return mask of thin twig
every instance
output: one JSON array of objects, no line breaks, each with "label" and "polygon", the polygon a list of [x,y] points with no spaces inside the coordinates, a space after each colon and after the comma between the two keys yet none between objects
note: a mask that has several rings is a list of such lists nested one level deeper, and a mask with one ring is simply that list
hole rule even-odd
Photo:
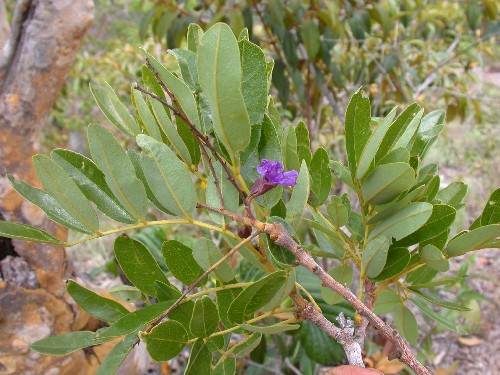
[{"label": "thin twig", "polygon": [[230,257],[237,251],[247,243],[260,234],[260,231],[256,231],[250,236],[239,243],[234,247],[218,261],[215,263],[207,270],[194,282],[190,285],[188,287],[174,303],[154,322],[151,324],[145,332],[148,333],[166,317],[173,309],[177,307],[184,298],[209,274],[216,269],[225,261]]}]

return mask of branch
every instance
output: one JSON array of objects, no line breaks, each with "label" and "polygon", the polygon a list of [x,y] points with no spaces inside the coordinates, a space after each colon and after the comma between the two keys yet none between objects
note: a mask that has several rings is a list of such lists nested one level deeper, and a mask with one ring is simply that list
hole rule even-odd
[{"label": "branch", "polygon": [[250,236],[242,241],[234,247],[218,261],[214,264],[200,276],[197,280],[193,282],[165,312],[154,322],[149,326],[145,332],[148,333],[164,319],[173,309],[177,307],[184,298],[209,274],[216,269],[225,261],[230,257],[237,251],[246,244],[252,240],[252,239],[260,234],[260,231],[256,231]]},{"label": "branch", "polygon": [[245,218],[230,212],[224,209],[219,209],[202,204],[198,204],[197,207],[220,213],[234,220],[243,224],[252,226],[268,234],[274,243],[289,250],[296,258],[296,262],[306,268],[322,281],[324,286],[331,289],[343,297],[346,301],[352,305],[359,314],[368,320],[385,338],[394,343],[396,349],[395,353],[391,354],[390,359],[398,359],[407,365],[419,375],[431,375],[430,371],[418,361],[399,334],[379,317],[367,306],[361,301],[345,286],[341,284],[334,279],[320,267],[318,263],[297,243],[296,243],[283,225],[279,223],[264,223],[252,218]]}]

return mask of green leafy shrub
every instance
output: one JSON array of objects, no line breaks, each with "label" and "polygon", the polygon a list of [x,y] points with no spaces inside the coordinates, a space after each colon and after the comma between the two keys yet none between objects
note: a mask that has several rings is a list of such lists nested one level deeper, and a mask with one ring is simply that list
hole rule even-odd
[{"label": "green leafy shrub", "polygon": [[[283,124],[269,92],[274,63],[242,31],[238,40],[228,26],[219,22],[204,33],[195,23],[188,27],[187,49],[174,50],[181,72],[176,74],[146,52],[141,84],[132,91],[133,114],[108,85],[91,85],[92,94],[107,119],[126,137],[134,141],[126,151],[111,131],[94,123],[87,128],[91,159],[72,151],[56,149],[49,156],[37,155],[32,159],[44,191],[9,176],[15,189],[59,224],[87,235],[71,244],[35,227],[18,223],[0,222],[1,236],[71,246],[108,235],[155,226],[183,226],[191,228],[192,238],[164,240],[159,251],[123,234],[116,239],[113,251],[120,267],[134,287],[126,289],[148,303],[134,312],[70,280],[67,291],[83,310],[110,325],[93,332],[74,332],[37,341],[31,348],[43,354],[60,355],[123,337],[100,366],[99,374],[111,374],[140,340],[155,361],[166,361],[178,355],[187,344],[192,348],[185,374],[235,374],[237,359],[248,354],[263,360],[267,335],[291,335],[292,347],[280,343],[280,356],[293,360],[306,374],[312,363],[332,364],[342,360],[342,346],[350,364],[363,365],[361,356],[367,324],[371,324],[398,348],[394,356],[420,374],[430,373],[412,356],[404,340],[416,345],[420,333],[410,304],[441,326],[463,334],[465,329],[435,312],[434,307],[465,312],[466,307],[439,297],[438,288],[458,281],[440,276],[449,269],[449,259],[484,248],[497,247],[500,233],[499,189],[492,193],[483,212],[467,230],[452,236],[449,229],[462,206],[467,187],[458,181],[442,188],[436,164],[424,164],[425,156],[443,128],[444,111],[426,113],[418,104],[412,104],[398,115],[396,106],[383,118],[372,118],[370,101],[360,89],[349,100],[345,116],[346,166],[321,147],[313,150],[306,124]],[[100,223],[101,213],[124,226],[104,231]],[[388,314],[403,339],[374,314]],[[344,183],[346,194],[332,194],[333,187]],[[349,290],[353,284],[359,285],[358,297]],[[149,221],[151,212],[164,217]]]}]

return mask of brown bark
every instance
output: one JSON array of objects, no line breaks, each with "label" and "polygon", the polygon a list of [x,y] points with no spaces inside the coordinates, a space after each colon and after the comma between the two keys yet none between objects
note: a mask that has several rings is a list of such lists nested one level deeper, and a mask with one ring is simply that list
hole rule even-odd
[{"label": "brown bark", "polygon": [[[11,25],[6,24],[5,3],[0,0],[0,63],[0,212],[2,219],[36,225],[64,239],[65,231],[48,222],[37,208],[23,200],[12,188],[6,177],[8,173],[31,184],[38,185],[31,161],[31,156],[39,151],[39,137],[48,115],[61,89],[76,54],[93,19],[93,0],[18,0],[16,6]],[[60,373],[81,374],[88,362],[82,351],[68,358],[41,356],[29,350],[29,345],[40,338],[82,328],[77,313],[67,301],[64,289],[63,279],[68,271],[64,248],[17,241],[12,241],[13,250],[23,259],[5,258],[2,263],[4,281],[0,283],[0,374],[47,374],[51,368],[58,368]],[[4,242],[0,254],[7,255],[8,243]]]}]

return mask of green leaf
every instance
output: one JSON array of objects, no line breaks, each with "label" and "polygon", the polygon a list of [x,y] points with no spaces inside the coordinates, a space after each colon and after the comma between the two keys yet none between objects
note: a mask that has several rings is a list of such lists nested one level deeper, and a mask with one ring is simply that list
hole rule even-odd
[{"label": "green leaf", "polygon": [[390,217],[382,221],[378,224],[374,226],[369,235],[368,240],[371,240],[383,236],[399,240],[414,232],[424,225],[431,215],[433,206],[431,204],[424,202],[415,202],[417,203],[412,203],[399,211]]},{"label": "green leaf", "polygon": [[401,306],[396,307],[393,313],[394,321],[395,326],[399,333],[411,344],[416,346],[418,339],[418,325],[415,317],[411,311],[403,305],[399,305]]},{"label": "green leaf", "polygon": [[90,85],[90,90],[96,102],[106,118],[122,132],[126,135],[134,137],[136,135],[140,132],[140,128],[132,116],[131,116],[126,107],[119,99],[110,85],[106,81],[104,86]]},{"label": "green leaf", "polygon": [[138,336],[136,332],[135,332],[127,336],[112,349],[107,355],[100,365],[95,375],[107,375],[114,374],[138,341],[139,340]]},{"label": "green leaf", "polygon": [[399,162],[409,163],[410,159],[410,155],[409,151],[405,148],[396,148],[389,152],[386,156],[382,158],[379,163],[380,165],[384,164],[388,164],[392,163]]},{"label": "green leaf", "polygon": [[145,188],[142,183],[136,176],[134,168],[129,158],[112,133],[102,126],[91,124],[88,129],[89,148],[93,159],[99,169],[103,172],[107,184],[115,196],[125,208],[137,218],[142,219],[146,213],[148,202]]},{"label": "green leaf", "polygon": [[32,226],[25,224],[8,222],[4,221],[0,221],[0,236],[4,237],[24,240],[38,242],[57,244],[61,245],[65,242],[42,230]]},{"label": "green leaf", "polygon": [[136,175],[143,185],[145,189],[148,200],[153,203],[155,207],[166,213],[170,215],[175,215],[161,204],[156,197],[150,187],[148,183],[147,179],[144,173],[144,170],[141,163],[142,155],[137,151],[133,149],[129,148],[126,152],[132,163],[134,167]]},{"label": "green leaf", "polygon": [[462,201],[466,194],[468,189],[468,186],[462,182],[452,182],[452,183],[438,192],[436,196],[437,200],[444,204],[450,205],[456,209],[463,207]]},{"label": "green leaf", "polygon": [[171,54],[176,58],[180,68],[183,80],[189,87],[193,91],[198,91],[201,89],[199,84],[198,77],[198,71],[196,63],[196,53],[192,51],[183,49],[176,48],[167,50],[167,52]]},{"label": "green leaf", "polygon": [[347,156],[349,164],[349,169],[352,175],[356,175],[357,166],[364,148],[371,134],[370,124],[371,118],[371,114],[370,101],[360,89],[352,97],[346,110],[345,127],[345,137]]},{"label": "green leaf", "polygon": [[228,357],[230,358],[226,358],[221,362],[212,370],[211,375],[234,375],[236,372],[236,358]]},{"label": "green leaf", "polygon": [[386,263],[388,251],[390,246],[391,242],[388,238],[384,237],[379,237],[375,239],[368,242],[363,250],[361,271],[362,275],[366,275],[369,277],[375,277],[379,275],[382,271]]},{"label": "green leaf", "polygon": [[[327,273],[331,276],[337,281],[343,285],[349,288],[351,287],[353,279],[353,269],[347,265],[343,265],[332,269]],[[321,295],[323,299],[328,305],[333,305],[341,302],[345,300],[340,295],[329,288],[322,286],[321,289]]]},{"label": "green leaf", "polygon": [[403,148],[407,148],[411,150],[413,143],[414,138],[415,140],[415,135],[418,130],[424,111],[423,109],[420,109],[411,120],[406,128],[403,132],[399,134],[397,139],[391,149]]},{"label": "green leaf", "polygon": [[201,125],[195,98],[189,87],[182,81],[165,68],[162,64],[146,51],[142,50],[143,54],[144,54],[154,70],[156,70],[161,80],[174,96],[178,105],[179,105],[180,109],[197,129],[201,130]]},{"label": "green leaf", "polygon": [[262,338],[262,334],[258,333],[254,334],[246,337],[232,348],[231,350],[232,354],[236,356],[241,357],[248,354],[254,350],[259,344]]},{"label": "green leaf", "polygon": [[394,199],[413,185],[415,181],[415,172],[408,163],[392,163],[380,165],[374,169],[372,173],[370,173],[362,185],[362,192],[365,203],[370,203],[375,205],[387,203]]},{"label": "green leaf", "polygon": [[[202,237],[196,241],[193,251],[193,257],[201,268],[206,271],[212,266],[219,261],[222,257],[221,251],[217,247],[212,241]],[[229,282],[235,278],[234,272],[231,266],[228,262],[224,262],[214,270],[213,273],[218,279],[225,283]]]},{"label": "green leaf", "polygon": [[412,121],[421,110],[421,108],[417,103],[413,103],[404,110],[396,119],[390,126],[386,132],[384,137],[374,158],[375,165],[378,165],[381,159],[383,159],[389,152],[397,147],[394,146],[401,138],[409,126]]},{"label": "green leaf", "polygon": [[307,127],[303,121],[298,123],[295,129],[296,136],[297,142],[297,155],[299,159],[300,164],[304,159],[309,168],[312,156],[310,146],[309,132]]},{"label": "green leaf", "polygon": [[181,303],[176,307],[168,314],[168,319],[176,321],[183,325],[184,329],[185,328],[189,338],[195,337],[190,333],[189,327],[194,308],[195,303],[192,301],[186,301]]},{"label": "green leaf", "polygon": [[30,345],[30,349],[39,353],[49,355],[66,355],[83,348],[100,344],[110,340],[113,338],[107,338],[101,339],[97,338],[95,332],[87,331],[75,331],[77,332],[72,332],[59,336],[48,337],[37,341]]},{"label": "green leaf", "polygon": [[449,228],[455,219],[456,211],[453,207],[446,205],[434,205],[433,210],[431,215],[425,224],[411,235],[402,239],[402,240],[397,243],[398,246],[408,246],[428,240],[436,236]]},{"label": "green leaf", "polygon": [[[222,166],[219,162],[213,162],[214,169],[217,177],[225,208],[231,212],[236,212],[239,206],[239,193],[229,180]],[[208,180],[206,190],[206,203],[212,207],[221,208],[219,195],[213,174],[212,173],[208,176]],[[217,224],[222,225],[230,219],[227,219],[221,214],[209,211],[210,218]]]},{"label": "green leaf", "polygon": [[243,289],[241,288],[233,288],[221,290],[216,292],[217,298],[217,303],[221,320],[221,321],[227,329],[236,325],[228,319],[228,313],[229,307],[236,297],[240,294]]},{"label": "green leaf", "polygon": [[192,334],[196,337],[205,338],[209,336],[213,333],[218,329],[219,320],[219,316],[216,304],[215,304],[211,298],[207,296],[202,297],[197,299],[193,310],[193,314],[191,318],[190,325],[190,330]]},{"label": "green leaf", "polygon": [[358,180],[361,180],[370,168],[374,166],[374,159],[383,139],[394,119],[396,115],[396,111],[397,107],[394,107],[388,115],[384,118],[371,135],[366,144],[360,156],[358,168],[356,174]]},{"label": "green leaf", "polygon": [[286,221],[296,230],[300,224],[303,216],[310,190],[310,185],[309,174],[307,166],[304,160],[301,165],[300,171],[297,180],[297,182],[294,188],[289,201],[287,207]]},{"label": "green leaf", "polygon": [[[203,270],[194,259],[192,249],[179,242],[174,240],[173,240],[163,242],[162,251],[163,255],[168,268],[175,278],[186,285],[190,285],[205,273]],[[206,282],[206,279],[199,284],[202,285]]]},{"label": "green leaf", "polygon": [[429,293],[409,287],[408,289],[413,293],[419,297],[433,304],[449,309],[459,311],[470,311],[471,309],[455,303],[443,300]]},{"label": "green leaf", "polygon": [[158,299],[160,302],[167,301],[172,299],[176,300],[177,299],[181,296],[181,292],[169,282],[167,283],[159,281],[155,281],[154,286],[156,291],[156,295]]},{"label": "green leaf", "polygon": [[155,118],[143,97],[141,93],[137,90],[132,87],[132,101],[136,109],[136,116],[138,120],[142,125],[144,132],[158,141],[162,141],[162,135]]},{"label": "green leaf", "polygon": [[301,322],[301,327],[299,333],[299,340],[308,357],[321,364],[326,365],[340,361],[344,356],[341,346],[331,337],[313,324],[307,321]]},{"label": "green leaf", "polygon": [[328,154],[324,148],[318,148],[314,154],[310,164],[311,190],[309,198],[309,202],[313,207],[317,207],[323,204],[328,197],[330,193],[332,182],[332,174],[329,167],[329,159]]},{"label": "green leaf", "polygon": [[327,206],[327,212],[331,223],[335,226],[339,228],[347,224],[349,216],[349,214],[347,210],[343,204],[341,199],[339,196],[333,195],[330,202]]},{"label": "green leaf", "polygon": [[212,355],[204,341],[199,338],[194,344],[191,350],[188,363],[185,371],[183,375],[193,375],[210,374],[211,370]]},{"label": "green leaf", "polygon": [[28,184],[21,180],[17,180],[11,175],[7,175],[14,189],[23,197],[43,210],[49,219],[66,227],[84,233],[93,234],[93,231],[84,226],[84,225],[74,218],[65,210],[61,206],[53,197],[44,191],[36,188]]},{"label": "green leaf", "polygon": [[287,278],[285,282],[270,300],[265,305],[260,308],[260,310],[265,312],[270,311],[281,305],[280,304],[284,301],[289,297],[289,295],[295,287],[296,275],[295,269],[289,269],[286,276]]},{"label": "green leaf", "polygon": [[242,76],[241,89],[249,120],[251,124],[261,124],[267,103],[267,70],[264,52],[260,47],[246,40],[239,40],[239,45],[241,65],[241,72]]},{"label": "green leaf", "polygon": [[433,310],[423,301],[418,299],[412,298],[411,300],[419,309],[423,313],[438,323],[442,327],[450,330],[460,334],[467,335],[469,334],[465,329],[451,322],[449,318],[445,316],[441,315]]},{"label": "green leaf", "polygon": [[77,185],[86,197],[95,204],[97,208],[107,216],[116,221],[126,223],[134,223],[138,220],[122,206],[112,192],[106,183],[104,174],[99,170],[93,161],[82,155],[69,150],[60,149],[56,149],[51,152],[51,158],[64,169]]},{"label": "green leaf", "polygon": [[135,303],[143,301],[143,295],[140,290],[133,286],[127,285],[116,285],[109,290],[110,295],[128,303]]},{"label": "green leaf", "polygon": [[483,226],[500,223],[500,187],[491,194],[482,213],[473,223],[470,227],[471,230]]},{"label": "green leaf", "polygon": [[463,280],[468,278],[470,276],[463,276],[465,277],[447,278],[433,281],[420,284],[412,284],[411,287],[413,289],[421,289],[432,288],[443,285],[453,284],[462,282]]},{"label": "green leaf", "polygon": [[77,186],[75,182],[67,175],[63,169],[52,160],[46,156],[40,154],[33,156],[33,164],[37,174],[45,189],[59,204],[63,209],[87,228],[95,232],[99,232],[99,221],[94,211],[89,202]]},{"label": "green leaf", "polygon": [[112,323],[130,312],[123,306],[117,302],[107,298],[105,298],[82,286],[72,280],[69,279],[67,289],[69,294],[82,309],[94,317],[105,322]]},{"label": "green leaf", "polygon": [[306,49],[308,57],[310,61],[314,61],[319,51],[321,46],[320,41],[320,33],[318,25],[311,19],[307,19],[302,21],[300,31],[301,29],[301,34],[302,40]]},{"label": "green leaf", "polygon": [[261,326],[246,324],[240,324],[240,327],[248,331],[257,333],[268,334],[274,334],[287,331],[295,330],[300,328],[300,324],[283,324],[280,323],[269,326]]},{"label": "green leaf", "polygon": [[330,167],[338,178],[353,190],[355,191],[357,190],[353,183],[352,177],[349,171],[349,169],[339,162],[335,161],[331,161],[330,163]]},{"label": "green leaf", "polygon": [[390,247],[388,253],[386,262],[382,272],[372,279],[374,281],[382,281],[386,280],[395,276],[404,270],[408,265],[410,261],[410,254],[407,248],[401,247]]},{"label": "green leaf", "polygon": [[196,205],[197,197],[195,188],[190,175],[186,167],[168,147],[163,143],[157,142],[152,138],[142,134],[137,136],[137,143],[143,150],[147,156],[141,158],[141,163],[149,185],[155,196],[163,206],[178,216],[183,216],[189,218]]},{"label": "green leaf", "polygon": [[199,25],[194,23],[190,23],[188,27],[187,38],[187,45],[189,50],[194,52],[196,53],[198,49],[199,43],[200,40],[203,35],[203,30]]},{"label": "green leaf", "polygon": [[185,143],[178,133],[177,129],[174,124],[169,117],[163,105],[154,99],[150,101],[152,107],[153,113],[157,121],[168,140],[173,151],[179,155],[184,162],[188,165],[193,164],[193,161],[190,153]]},{"label": "green leaf", "polygon": [[429,244],[424,247],[419,249],[419,253],[423,261],[430,267],[440,272],[447,272],[450,267],[449,261],[445,258],[443,254],[438,248],[433,245]]},{"label": "green leaf", "polygon": [[449,257],[454,257],[462,255],[470,251],[477,250],[483,248],[488,242],[500,237],[500,224],[489,224],[491,225],[482,226],[460,235],[451,240],[445,248],[444,253]]},{"label": "green leaf", "polygon": [[283,135],[283,139],[281,143],[283,159],[283,165],[286,170],[300,170],[300,164],[297,153],[297,142],[296,135],[294,127],[291,125],[284,129]]},{"label": "green leaf", "polygon": [[382,290],[379,294],[374,307],[373,312],[377,314],[384,314],[394,312],[398,307],[402,306],[402,298],[391,289],[386,289]]},{"label": "green leaf", "polygon": [[135,331],[160,317],[175,301],[173,299],[169,301],[161,302],[147,306],[126,315],[119,319],[110,326],[101,329],[97,331],[97,338],[102,339],[112,338],[127,335]]},{"label": "green leaf", "polygon": [[151,296],[157,296],[157,291],[154,286],[154,281],[160,281],[168,284],[170,283],[153,256],[147,248],[140,242],[132,239],[125,235],[117,238],[114,245],[114,253],[116,259],[127,278],[140,290],[144,293]]},{"label": "green leaf", "polygon": [[228,313],[228,318],[236,323],[243,323],[248,316],[250,316],[269,301],[281,287],[286,280],[286,273],[283,271],[277,271],[267,276],[247,287],[234,299],[229,308]]},{"label": "green leaf", "polygon": [[242,76],[240,61],[240,54],[237,41],[231,29],[225,24],[217,23],[204,34],[200,41],[197,60],[200,84],[210,105],[214,129],[217,136],[229,150],[231,154],[238,151],[243,151],[249,144],[251,133],[250,123],[241,88]]},{"label": "green leaf", "polygon": [[178,322],[173,320],[168,320],[161,323],[152,329],[150,333],[142,334],[141,339],[145,342],[148,353],[155,361],[167,361],[177,356],[183,349],[187,343],[188,339],[187,333],[183,326]]}]

